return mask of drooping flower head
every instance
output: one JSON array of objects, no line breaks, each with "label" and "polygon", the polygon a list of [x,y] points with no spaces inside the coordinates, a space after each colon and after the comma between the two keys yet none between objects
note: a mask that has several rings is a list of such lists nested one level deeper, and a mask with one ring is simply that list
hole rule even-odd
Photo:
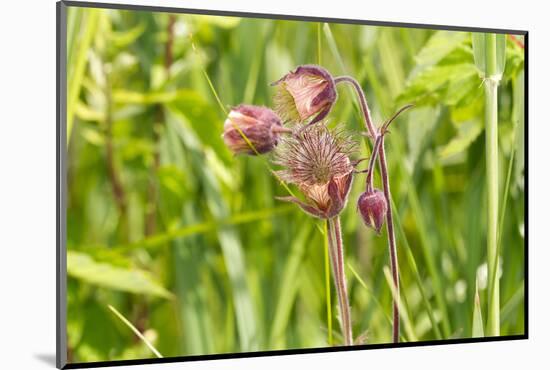
[{"label": "drooping flower head", "polygon": [[372,227],[379,235],[386,216],[388,204],[387,204],[385,195],[381,190],[373,189],[372,190],[368,190],[361,194],[358,200],[357,207],[366,226]]},{"label": "drooping flower head", "polygon": [[265,107],[242,104],[231,109],[224,124],[224,129],[223,138],[226,145],[236,154],[244,153],[250,155],[259,154],[263,154],[272,150],[278,143],[281,133],[289,130],[282,127],[282,123],[278,115],[271,110]]},{"label": "drooping flower head", "polygon": [[355,142],[340,128],[331,131],[324,122],[313,126],[301,127],[295,135],[289,135],[284,138],[275,153],[275,163],[284,167],[277,173],[283,181],[297,185],[300,190],[309,202],[305,203],[293,197],[285,197],[280,199],[298,204],[304,211],[318,218],[332,218],[339,214],[345,206],[351,185],[354,168],[350,156],[355,151]]},{"label": "drooping flower head", "polygon": [[325,118],[330,111],[337,98],[337,92],[333,78],[327,70],[317,65],[304,65],[299,67],[294,71],[290,72],[280,79],[271,85],[278,87],[274,97],[275,110],[281,117],[285,121],[303,123],[315,115],[310,124],[320,121]]}]

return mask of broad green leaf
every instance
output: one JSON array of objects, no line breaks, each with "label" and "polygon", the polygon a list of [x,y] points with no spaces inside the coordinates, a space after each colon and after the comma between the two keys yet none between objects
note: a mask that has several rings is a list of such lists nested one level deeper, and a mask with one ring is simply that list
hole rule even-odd
[{"label": "broad green leaf", "polygon": [[125,268],[117,267],[105,262],[97,262],[89,255],[85,253],[73,251],[67,251],[67,271],[69,276],[83,281],[87,283],[96,285],[112,289],[138,294],[152,295],[164,298],[172,298],[172,294],[154,280],[150,273],[136,268]]},{"label": "broad green leaf", "polygon": [[478,286],[476,281],[475,293],[474,304],[473,316],[472,327],[472,338],[484,337],[483,321],[480,302]]},{"label": "broad green leaf", "polygon": [[479,136],[483,128],[480,121],[468,121],[460,124],[457,135],[452,140],[439,150],[439,157],[443,160],[447,159],[452,156],[462,152],[467,149],[472,142]]},{"label": "broad green leaf", "polygon": [[476,72],[473,68],[462,75],[450,81],[447,89],[443,98],[443,102],[448,105],[452,106],[457,104],[468,95],[475,95],[480,83]]},{"label": "broad green leaf", "polygon": [[415,57],[416,65],[410,75],[411,76],[415,76],[423,70],[436,64],[443,58],[466,40],[468,35],[466,32],[446,31],[436,31],[425,44]]},{"label": "broad green leaf", "polygon": [[[435,66],[427,69],[408,82],[404,90],[398,98],[398,104],[411,103],[415,103],[419,105],[430,103],[438,103],[442,97],[446,95],[446,88],[455,81],[464,79],[466,76],[470,76],[475,73],[475,67],[468,63],[462,63],[449,65]],[[451,92],[451,102],[457,99],[454,96],[455,92]],[[460,92],[459,96],[463,96],[465,92]]]}]

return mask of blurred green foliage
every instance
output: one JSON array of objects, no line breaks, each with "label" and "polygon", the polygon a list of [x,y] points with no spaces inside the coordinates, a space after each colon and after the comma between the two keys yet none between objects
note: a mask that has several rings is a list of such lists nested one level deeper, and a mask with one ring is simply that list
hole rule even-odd
[{"label": "blurred green foliage", "polygon": [[[417,107],[397,120],[386,140],[396,221],[404,314],[403,341],[482,336],[482,319],[486,311],[485,184],[482,82],[474,64],[470,33],[416,29],[96,9],[70,8],[68,14],[68,206],[67,210],[69,362],[75,362],[153,357],[153,353],[107,307],[113,305],[165,356],[328,346],[328,327],[332,327],[335,343],[341,343],[332,286],[332,325],[327,322],[323,226],[294,207],[274,200],[287,192],[269,172],[266,158],[231,155],[220,138],[226,109],[241,102],[269,106],[273,92],[268,85],[299,64],[320,63],[335,75],[352,74],[364,86],[375,121],[380,123],[404,103],[414,103]],[[501,334],[523,334],[524,239],[523,48],[509,38],[506,45],[506,68],[500,89],[499,120],[501,194],[508,197],[500,229],[501,271]],[[391,292],[383,272],[388,263],[387,240],[362,226],[354,204],[364,186],[364,175],[357,175],[342,221],[354,331],[369,343],[391,342]],[[351,131],[363,131],[357,103],[350,89],[340,88],[338,101],[329,119],[333,124],[344,122]],[[370,155],[367,142],[362,142],[360,158]],[[481,294],[476,301],[476,280]]]}]

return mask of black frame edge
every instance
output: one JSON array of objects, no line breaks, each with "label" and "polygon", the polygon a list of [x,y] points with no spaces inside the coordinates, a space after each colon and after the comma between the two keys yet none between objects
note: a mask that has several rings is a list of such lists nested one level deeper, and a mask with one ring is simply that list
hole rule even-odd
[{"label": "black frame edge", "polygon": [[63,369],[74,369],[121,366],[170,363],[229,359],[252,358],[288,355],[342,352],[379,349],[395,349],[411,347],[418,347],[460,344],[472,344],[518,340],[526,340],[528,336],[524,335],[515,335],[495,337],[469,338],[412,342],[392,343],[385,343],[365,345],[357,345],[345,347],[327,347],[300,349],[280,350],[249,352],[240,352],[216,354],[198,355],[140,359],[77,363],[71,363],[66,365]]}]

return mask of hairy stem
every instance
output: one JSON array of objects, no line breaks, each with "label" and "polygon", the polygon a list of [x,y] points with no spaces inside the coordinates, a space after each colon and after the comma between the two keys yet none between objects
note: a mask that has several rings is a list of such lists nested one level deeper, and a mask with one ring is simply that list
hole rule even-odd
[{"label": "hairy stem", "polygon": [[334,282],[336,288],[339,307],[341,328],[343,333],[344,343],[346,345],[353,345],[353,340],[350,307],[344,268],[344,256],[339,215],[335,217],[327,220],[327,226],[328,232],[327,236],[329,243],[330,258],[333,271]]},{"label": "hairy stem", "polygon": [[[394,231],[392,210],[391,203],[391,195],[385,152],[384,141],[382,135],[382,142],[379,151],[379,159],[381,174],[383,185],[383,192],[388,203],[388,207],[386,215],[387,229],[389,244],[390,261],[393,283],[395,288],[396,296],[399,297],[399,273],[396,244]],[[400,328],[399,317],[399,308],[397,299],[393,299],[393,342],[396,343],[399,341]]]},{"label": "hairy stem", "polygon": [[368,192],[372,192],[373,190],[373,179],[374,165],[376,162],[378,153],[381,146],[382,140],[383,135],[378,135],[374,143],[371,157],[369,161],[367,172],[366,183],[366,191]]},{"label": "hairy stem", "polygon": [[[383,137],[380,146],[378,150],[380,171],[382,176],[383,186],[383,190],[388,206],[388,211],[386,216],[388,239],[388,243],[390,258],[390,265],[394,287],[398,297],[399,293],[399,275],[397,253],[394,231],[392,210],[391,203],[391,196]],[[363,115],[364,122],[369,135],[372,139],[377,138],[379,134],[374,126],[370,113],[365,95],[359,83],[353,78],[349,76],[342,76],[334,79],[336,84],[343,82],[351,84],[355,90],[358,97]],[[392,335],[394,344],[399,342],[399,333],[400,319],[398,303],[394,296],[393,301],[393,328]],[[402,112],[401,109],[398,113]],[[375,152],[373,151],[373,157]]]},{"label": "hairy stem", "polygon": [[335,84],[343,82],[350,84],[356,92],[361,108],[366,127],[371,138],[376,138],[376,130],[373,124],[369,108],[367,102],[366,97],[360,85],[353,77],[349,76],[341,76],[334,79]]}]

